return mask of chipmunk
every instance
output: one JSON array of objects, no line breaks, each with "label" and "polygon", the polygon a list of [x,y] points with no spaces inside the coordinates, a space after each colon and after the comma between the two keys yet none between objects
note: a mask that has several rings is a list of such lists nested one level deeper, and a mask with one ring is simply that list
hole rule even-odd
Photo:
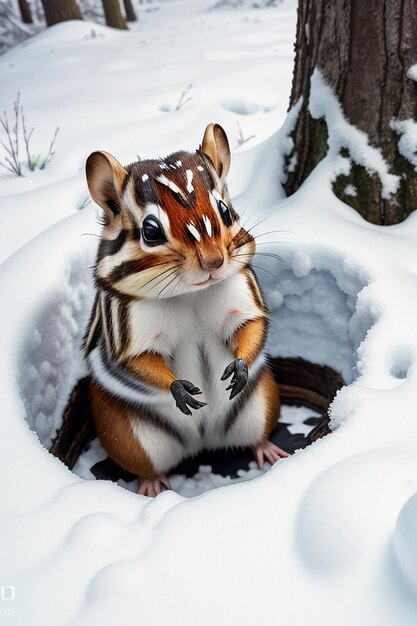
[{"label": "chipmunk", "polygon": [[254,237],[243,228],[229,198],[226,181],[231,159],[227,136],[219,125],[211,124],[206,128],[201,146],[195,153],[181,151],[159,160],[143,160],[124,167],[111,154],[97,151],[89,156],[86,165],[87,182],[92,198],[104,211],[103,228],[94,271],[96,296],[84,343],[87,362],[91,376],[90,405],[98,436],[105,450],[117,464],[139,477],[139,494],[154,496],[170,486],[167,474],[183,459],[205,449],[251,446],[261,468],[265,458],[272,463],[289,455],[267,439],[277,422],[280,406],[279,389],[265,361],[264,348],[268,324],[268,314],[259,285],[250,265],[255,249]]}]

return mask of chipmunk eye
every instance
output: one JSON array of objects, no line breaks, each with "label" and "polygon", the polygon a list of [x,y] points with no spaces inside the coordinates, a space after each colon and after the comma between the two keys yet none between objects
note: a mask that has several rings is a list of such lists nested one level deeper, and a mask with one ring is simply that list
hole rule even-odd
[{"label": "chipmunk eye", "polygon": [[149,246],[154,246],[162,244],[167,241],[161,225],[157,219],[152,216],[147,216],[143,222],[142,227],[142,234],[144,242]]},{"label": "chipmunk eye", "polygon": [[232,220],[230,211],[227,205],[221,200],[218,201],[218,206],[220,214],[225,225],[225,226],[230,227],[232,224]]}]

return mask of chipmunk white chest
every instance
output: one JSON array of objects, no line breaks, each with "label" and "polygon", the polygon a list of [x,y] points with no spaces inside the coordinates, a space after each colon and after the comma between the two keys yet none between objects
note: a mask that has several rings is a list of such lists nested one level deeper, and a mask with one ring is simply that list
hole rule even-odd
[{"label": "chipmunk white chest", "polygon": [[[259,311],[243,274],[237,273],[223,281],[199,292],[165,299],[131,303],[129,311],[130,338],[127,356],[134,356],[148,351],[160,353],[168,362],[177,378],[191,380],[204,391],[207,401],[212,409],[216,399],[215,389],[222,389],[219,401],[222,407],[228,407],[230,403],[224,390],[228,383],[219,380],[226,366],[234,357],[232,338],[237,329],[248,320],[254,318]],[[200,411],[201,415],[206,411]]]}]

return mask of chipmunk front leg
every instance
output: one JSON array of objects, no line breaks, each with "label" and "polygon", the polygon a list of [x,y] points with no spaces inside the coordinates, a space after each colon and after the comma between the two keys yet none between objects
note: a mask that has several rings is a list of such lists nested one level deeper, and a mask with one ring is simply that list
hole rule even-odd
[{"label": "chipmunk front leg", "polygon": [[[171,391],[177,406],[184,414],[191,415],[190,406],[195,409],[200,408],[206,404],[199,401],[191,396],[201,393],[200,389],[188,381],[181,380],[177,380],[172,371],[168,368],[162,355],[151,352],[146,352],[139,355],[126,359],[123,363],[124,367],[143,381],[150,385],[162,390]],[[165,489],[170,489],[170,482],[166,474],[164,473],[154,476],[147,476],[139,475],[139,480],[138,493],[142,495],[146,495],[153,498]]]},{"label": "chipmunk front leg", "polygon": [[[248,368],[253,363],[262,349],[265,342],[267,327],[267,319],[263,316],[247,322],[237,330],[235,337],[235,360],[227,366],[221,379],[225,380],[233,374],[231,382],[227,390],[231,389],[230,398],[231,400],[244,389],[249,379]],[[273,415],[277,407],[279,412],[279,391],[270,371],[266,370],[261,377],[260,383],[268,400],[267,404],[268,408],[265,416],[266,428],[264,438],[250,447],[261,470],[264,466],[264,458],[272,464],[283,458],[287,458],[289,454],[268,440],[269,433],[277,421],[277,415]]]},{"label": "chipmunk front leg", "polygon": [[225,380],[232,376],[231,382],[226,390],[231,390],[229,398],[231,400],[245,388],[249,378],[248,367],[252,365],[262,348],[266,339],[267,324],[266,317],[259,317],[246,322],[237,330],[234,338],[235,348],[235,360],[227,366],[220,380]]},{"label": "chipmunk front leg", "polygon": [[128,358],[123,364],[128,369],[142,380],[153,386],[163,390],[169,390],[174,398],[177,406],[181,412],[187,415],[192,415],[190,407],[197,410],[207,404],[192,397],[201,394],[201,390],[189,381],[176,379],[172,371],[168,368],[162,355],[151,352],[146,352],[137,356]]}]

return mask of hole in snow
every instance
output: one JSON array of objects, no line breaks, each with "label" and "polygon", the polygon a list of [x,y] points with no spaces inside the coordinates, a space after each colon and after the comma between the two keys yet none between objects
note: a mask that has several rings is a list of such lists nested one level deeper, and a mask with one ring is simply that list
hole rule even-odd
[{"label": "hole in snow", "polygon": [[[272,357],[300,357],[317,364],[329,366],[340,373],[346,383],[350,384],[357,375],[356,366],[356,351],[374,321],[373,317],[362,307],[359,312],[356,307],[357,295],[365,285],[356,277],[348,274],[335,262],[330,270],[306,269],[308,275],[300,276],[301,270],[299,266],[299,258],[295,258],[292,269],[286,269],[279,274],[280,283],[261,271],[258,272],[268,304],[272,320],[270,327],[267,348]],[[258,258],[256,264],[261,265]]]},{"label": "hole in snow", "polygon": [[[298,252],[293,258],[292,265],[280,272],[280,282],[260,269],[258,274],[272,315],[267,348],[273,359],[288,357],[297,364],[300,357],[310,362],[329,366],[341,374],[347,385],[356,377],[356,351],[374,320],[365,306],[357,304],[357,295],[365,285],[351,272],[346,272],[340,259],[327,259],[328,269],[314,269],[314,262]],[[93,293],[89,267],[92,261],[79,259],[72,262],[70,271],[62,279],[48,301],[44,302],[36,324],[26,339],[23,360],[20,371],[20,388],[30,428],[36,432],[42,444],[49,449],[62,420],[62,415],[76,381],[86,374],[79,346],[89,314]],[[244,467],[238,465],[233,472],[233,477],[221,475],[221,471],[213,472],[203,454],[190,476],[181,467],[171,481],[174,489],[185,496],[192,496],[221,485],[250,479],[261,474],[248,451]],[[75,465],[74,472],[87,479],[102,478],[112,479],[131,490],[136,490],[136,481],[109,461],[98,440],[94,440]],[[320,416],[309,408],[285,406],[282,411],[279,438],[280,442],[287,441],[291,449],[306,446],[305,436],[320,420]],[[397,358],[392,371],[396,377],[404,378],[411,361]],[[220,468],[223,461],[221,455],[213,460]],[[265,265],[258,258],[256,265]],[[276,269],[266,264],[267,269]]]},{"label": "hole in snow", "polygon": [[407,379],[408,372],[413,362],[413,358],[408,348],[404,346],[402,349],[398,349],[397,353],[393,358],[393,362],[391,366],[390,372],[393,377],[399,380]]},{"label": "hole in snow", "polygon": [[159,106],[159,111],[164,113],[168,113],[174,111],[175,109],[176,108],[168,104],[163,104]]},{"label": "hole in snow", "polygon": [[240,115],[251,115],[259,112],[262,109],[258,103],[242,98],[228,98],[224,99],[219,103],[222,107],[231,112]]}]

